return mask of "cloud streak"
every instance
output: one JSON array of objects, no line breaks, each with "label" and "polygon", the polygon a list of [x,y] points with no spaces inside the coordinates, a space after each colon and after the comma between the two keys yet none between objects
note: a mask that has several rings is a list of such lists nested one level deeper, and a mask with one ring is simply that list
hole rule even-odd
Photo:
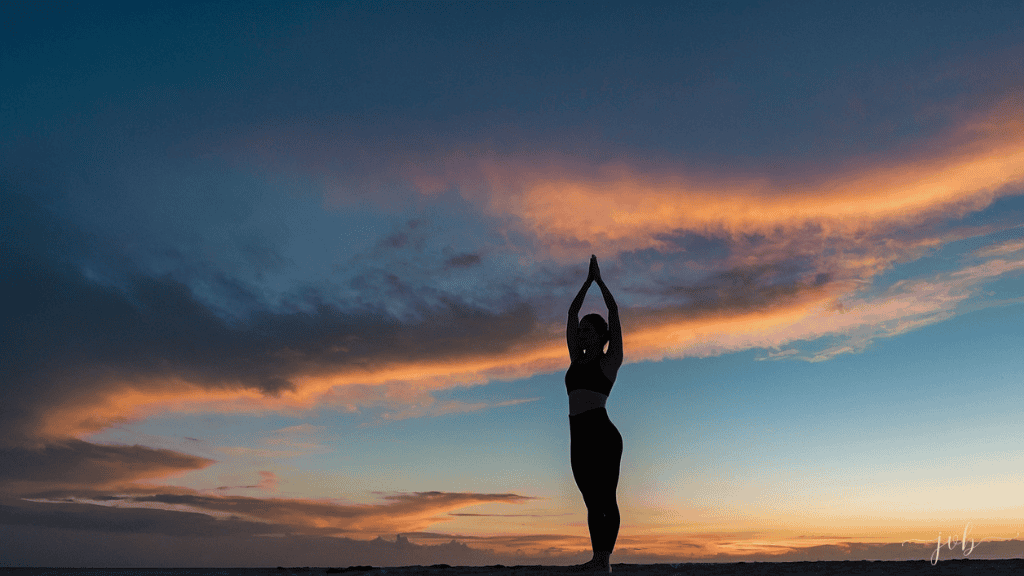
[{"label": "cloud streak", "polygon": [[0,511],[0,523],[89,530],[130,531],[178,536],[189,534],[190,526],[200,523],[196,529],[208,534],[224,536],[244,532],[252,535],[277,533],[368,538],[381,534],[419,531],[450,520],[448,512],[483,504],[524,504],[535,498],[509,493],[501,494],[430,492],[388,494],[382,496],[383,504],[344,504],[328,500],[265,498],[205,494],[190,490],[176,489],[176,493],[161,493],[168,488],[137,484],[123,487],[120,492],[105,492],[101,489],[70,489],[63,493],[71,496],[54,497],[59,493],[51,490],[51,496],[7,501]]},{"label": "cloud streak", "polygon": [[148,479],[161,478],[201,469],[212,464],[213,460],[169,450],[149,448],[144,446],[117,446],[99,445],[74,439],[28,447],[11,447],[0,449],[0,462],[5,463],[0,474],[0,494],[31,494],[32,492],[89,488],[115,487]]},{"label": "cloud streak", "polygon": [[[770,234],[781,229],[796,235],[809,224],[821,228],[825,235],[851,236],[881,226],[906,226],[938,214],[956,217],[983,208],[1002,195],[1015,194],[1024,179],[1024,142],[1020,135],[1023,124],[1021,97],[1014,96],[988,111],[967,116],[917,155],[873,158],[836,173],[788,176],[767,170],[757,175],[732,175],[653,166],[632,166],[625,162],[591,165],[563,158],[525,160],[492,156],[456,155],[451,159],[419,163],[407,175],[424,194],[436,194],[454,185],[469,198],[501,217],[516,216],[524,231],[536,237],[559,258],[577,259],[580,250],[599,249],[616,253],[647,248],[664,249],[660,236],[682,230],[703,234]],[[421,173],[441,167],[441,173]]]}]

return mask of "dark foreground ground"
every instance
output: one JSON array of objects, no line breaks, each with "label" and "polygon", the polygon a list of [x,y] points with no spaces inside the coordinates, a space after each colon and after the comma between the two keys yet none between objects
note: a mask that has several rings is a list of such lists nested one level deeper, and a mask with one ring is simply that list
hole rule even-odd
[{"label": "dark foreground ground", "polygon": [[[851,561],[809,562],[693,563],[641,565],[633,564],[613,564],[613,574],[666,576],[671,575],[714,576],[795,575],[919,575],[925,576],[968,575],[988,576],[1024,575],[1024,559],[1002,560],[981,560],[958,559],[937,562],[936,566],[927,561]],[[565,567],[549,566],[501,566],[471,567],[437,565],[398,567],[284,568],[137,569],[56,568],[0,568],[0,576],[295,576],[439,576],[447,574],[458,576],[549,576],[571,574]]]}]

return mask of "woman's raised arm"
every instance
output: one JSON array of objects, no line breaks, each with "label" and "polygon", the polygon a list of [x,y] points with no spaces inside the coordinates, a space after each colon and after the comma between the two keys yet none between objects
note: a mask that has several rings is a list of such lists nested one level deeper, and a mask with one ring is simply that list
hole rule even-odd
[{"label": "woman's raised arm", "polygon": [[571,362],[576,362],[582,352],[580,345],[578,336],[579,326],[579,312],[588,290],[595,278],[596,262],[596,257],[592,255],[588,277],[571,304],[569,309],[566,330],[566,340]]},{"label": "woman's raised arm", "polygon": [[[617,305],[610,291],[603,281],[598,270],[595,278],[604,298],[608,312],[609,343],[606,355],[609,360],[612,361],[616,369],[623,363],[623,349],[621,328]],[[596,258],[594,263],[596,267]]]}]

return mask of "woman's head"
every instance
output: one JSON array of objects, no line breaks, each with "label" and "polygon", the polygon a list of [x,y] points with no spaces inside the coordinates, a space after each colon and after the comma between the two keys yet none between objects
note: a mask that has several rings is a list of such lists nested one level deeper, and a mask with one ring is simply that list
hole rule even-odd
[{"label": "woman's head", "polygon": [[592,350],[594,349],[603,351],[605,345],[609,339],[607,323],[601,315],[593,313],[585,315],[580,321],[579,330],[579,336],[582,347],[586,350]]}]

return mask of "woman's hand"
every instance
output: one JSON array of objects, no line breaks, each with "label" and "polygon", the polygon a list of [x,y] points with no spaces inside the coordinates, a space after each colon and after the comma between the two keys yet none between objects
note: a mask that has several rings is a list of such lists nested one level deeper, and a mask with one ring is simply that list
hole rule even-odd
[{"label": "woman's hand", "polygon": [[597,261],[596,256],[592,255],[590,262],[590,265],[588,279],[590,280],[599,281],[601,280],[600,271]]}]

